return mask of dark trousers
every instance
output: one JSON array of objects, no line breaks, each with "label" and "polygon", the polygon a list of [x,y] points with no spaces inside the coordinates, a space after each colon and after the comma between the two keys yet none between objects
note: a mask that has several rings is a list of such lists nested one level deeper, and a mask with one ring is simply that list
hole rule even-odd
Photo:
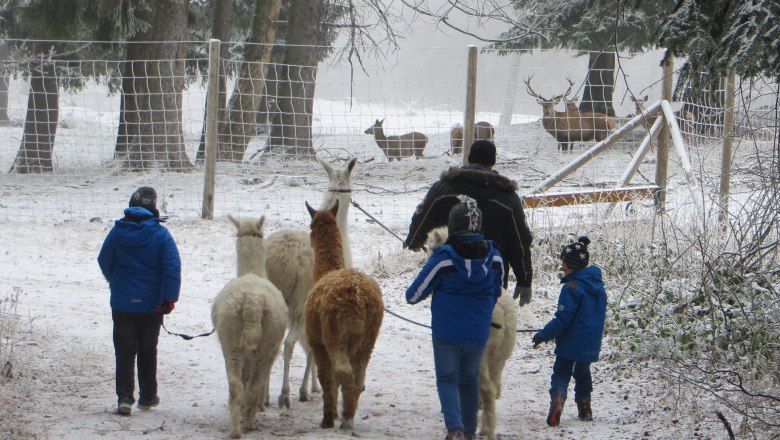
[{"label": "dark trousers", "polygon": [[116,365],[116,393],[119,399],[126,398],[134,399],[135,368],[137,359],[139,389],[139,397],[147,399],[151,399],[157,395],[157,380],[156,376],[157,364],[157,347],[163,315],[154,313],[149,314],[112,311],[112,316],[114,324],[113,337]]},{"label": "dark trousers", "polygon": [[557,356],[553,368],[553,373],[551,377],[551,382],[550,395],[560,394],[565,398],[567,395],[568,386],[571,378],[573,377],[575,381],[575,401],[585,398],[590,398],[592,391],[592,380],[590,368],[591,362],[578,362]]}]

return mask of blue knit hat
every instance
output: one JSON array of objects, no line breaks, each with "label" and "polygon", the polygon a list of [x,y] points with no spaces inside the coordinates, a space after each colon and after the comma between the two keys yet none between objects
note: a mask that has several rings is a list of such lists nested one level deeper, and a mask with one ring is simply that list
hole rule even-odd
[{"label": "blue knit hat", "polygon": [[581,236],[577,242],[565,246],[561,252],[560,257],[564,262],[565,260],[567,266],[572,269],[580,269],[586,267],[589,263],[589,253],[587,247],[591,242],[587,236]]}]

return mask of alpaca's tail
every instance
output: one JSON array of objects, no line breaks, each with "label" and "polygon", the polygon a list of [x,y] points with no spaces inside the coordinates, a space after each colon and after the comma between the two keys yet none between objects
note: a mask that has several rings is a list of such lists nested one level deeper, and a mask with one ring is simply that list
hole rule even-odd
[{"label": "alpaca's tail", "polygon": [[334,373],[337,375],[341,374],[346,375],[352,375],[352,366],[349,358],[346,353],[342,350],[337,349],[330,352],[331,361],[334,369]]},{"label": "alpaca's tail", "polygon": [[257,313],[265,308],[262,304],[246,304],[250,302],[256,303],[259,299],[262,303],[261,297],[249,297],[244,299],[245,303],[241,308],[240,317],[242,324],[241,333],[239,339],[239,345],[243,350],[253,352],[258,349],[258,344],[263,338],[263,313]]}]

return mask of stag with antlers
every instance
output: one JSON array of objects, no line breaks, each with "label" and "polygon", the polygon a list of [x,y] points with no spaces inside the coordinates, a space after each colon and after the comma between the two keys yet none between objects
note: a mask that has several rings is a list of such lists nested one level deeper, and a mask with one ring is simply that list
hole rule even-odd
[{"label": "stag with antlers", "polygon": [[535,97],[543,109],[542,125],[546,131],[556,138],[560,150],[565,151],[571,150],[572,144],[578,141],[600,141],[606,138],[610,131],[614,129],[616,125],[613,119],[601,113],[579,113],[573,103],[569,107],[574,106],[574,111],[557,112],[554,107],[571,93],[574,82],[567,78],[569,86],[566,92],[548,99],[541,96],[532,89],[530,83],[533,76],[524,80],[527,87],[527,92],[530,96]]}]

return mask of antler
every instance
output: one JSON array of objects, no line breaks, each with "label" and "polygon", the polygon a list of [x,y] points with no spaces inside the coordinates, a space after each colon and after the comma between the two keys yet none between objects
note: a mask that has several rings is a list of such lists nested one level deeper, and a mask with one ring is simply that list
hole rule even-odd
[{"label": "antler", "polygon": [[533,90],[530,85],[530,82],[533,77],[533,74],[523,81],[526,84],[527,88],[527,93],[531,96],[542,100],[546,100],[535,92]]},{"label": "antler", "polygon": [[574,82],[567,77],[565,77],[566,80],[569,84],[569,86],[565,93],[561,95],[556,96],[551,99],[552,101],[556,101],[561,99],[565,99],[571,92],[574,85]]}]

